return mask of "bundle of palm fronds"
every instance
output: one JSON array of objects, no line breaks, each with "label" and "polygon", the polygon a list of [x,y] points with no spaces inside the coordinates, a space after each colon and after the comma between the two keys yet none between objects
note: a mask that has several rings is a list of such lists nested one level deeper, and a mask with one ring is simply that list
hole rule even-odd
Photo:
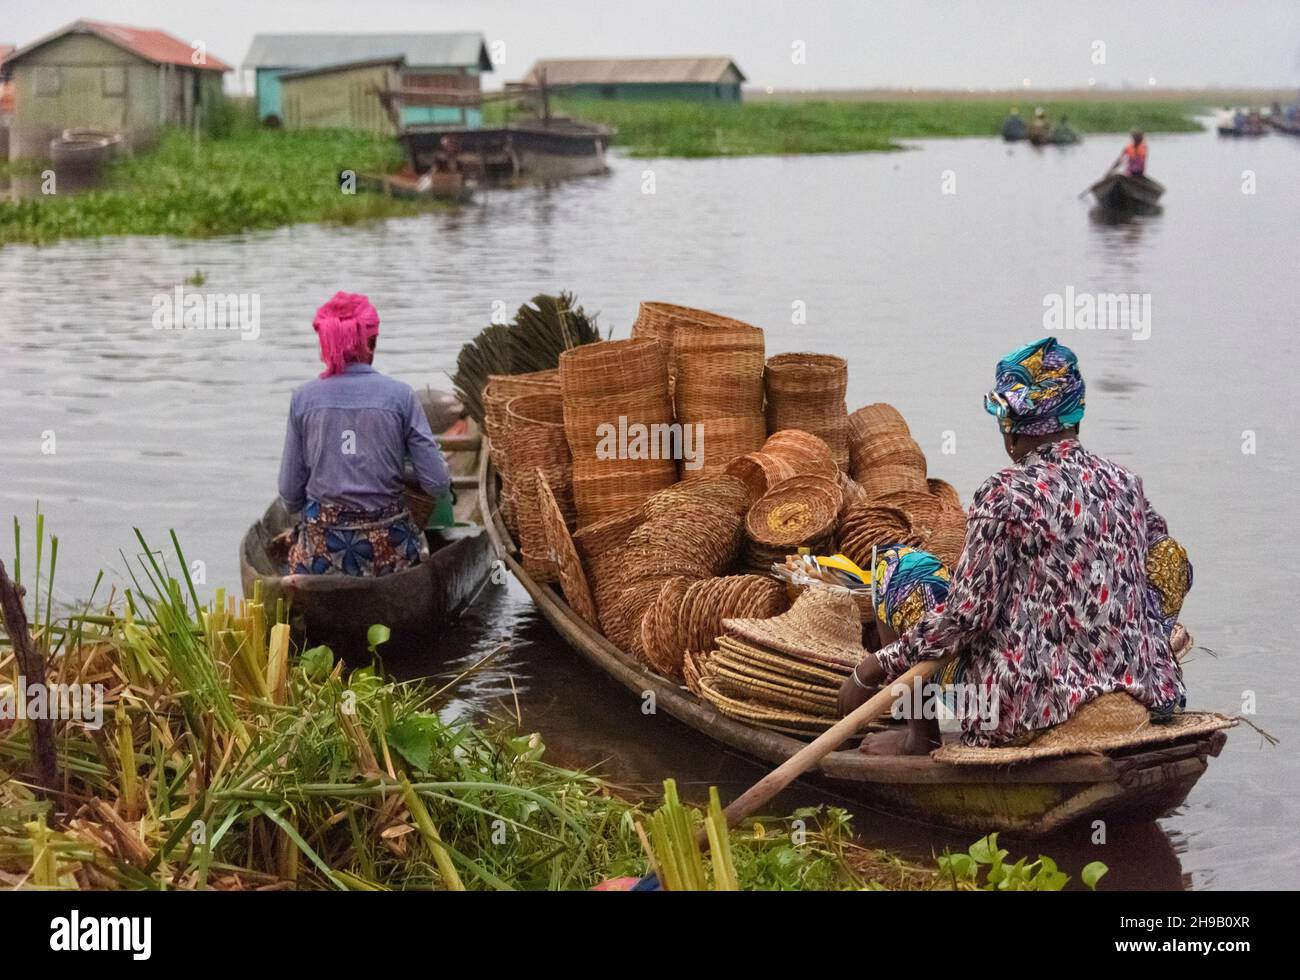
[{"label": "bundle of palm fronds", "polygon": [[570,292],[561,292],[558,296],[539,294],[520,307],[510,323],[489,325],[461,349],[457,362],[457,370],[452,379],[455,391],[471,417],[481,425],[484,421],[483,390],[490,375],[524,373],[556,368],[560,353],[570,348],[600,340],[596,314],[588,315]]}]

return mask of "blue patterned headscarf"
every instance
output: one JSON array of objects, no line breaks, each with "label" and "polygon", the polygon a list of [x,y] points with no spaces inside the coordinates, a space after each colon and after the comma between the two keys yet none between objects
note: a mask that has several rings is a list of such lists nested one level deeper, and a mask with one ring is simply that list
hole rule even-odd
[{"label": "blue patterned headscarf", "polygon": [[946,600],[951,583],[949,573],[937,557],[928,552],[902,545],[895,545],[877,552],[872,571],[876,616],[900,635],[919,622],[926,612],[941,606]]},{"label": "blue patterned headscarf", "polygon": [[995,388],[985,396],[985,410],[997,418],[1003,432],[1030,435],[1047,435],[1073,427],[1081,421],[1085,407],[1085,386],[1073,351],[1048,337],[1014,351],[998,362],[995,374]]}]

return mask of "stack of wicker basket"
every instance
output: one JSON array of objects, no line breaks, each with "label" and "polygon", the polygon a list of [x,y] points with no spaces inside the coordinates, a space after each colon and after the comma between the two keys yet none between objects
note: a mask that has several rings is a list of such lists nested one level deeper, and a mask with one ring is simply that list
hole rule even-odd
[{"label": "stack of wicker basket", "polygon": [[960,556],[965,536],[965,515],[955,489],[941,480],[927,479],[927,462],[921,447],[915,442],[902,415],[890,405],[879,403],[863,407],[849,416],[852,475],[866,499],[848,508],[841,521],[840,542],[842,551],[860,565],[870,562],[871,549],[893,544],[905,544],[933,551],[950,569]]},{"label": "stack of wicker basket", "polygon": [[660,433],[671,430],[673,416],[664,349],[659,342],[648,338],[588,344],[562,353],[559,366],[565,431],[573,460],[573,492],[579,528],[634,510],[657,491],[677,482],[676,460],[663,457]]},{"label": "stack of wicker basket", "polygon": [[512,478],[514,470],[508,452],[509,424],[506,407],[511,399],[520,395],[553,393],[559,395],[559,375],[556,369],[542,371],[515,375],[490,375],[483,391],[483,401],[485,409],[484,430],[489,440],[491,460],[502,481],[501,507],[502,515],[512,535],[518,538],[518,524],[513,508]]},{"label": "stack of wicker basket", "polygon": [[538,472],[544,475],[567,525],[572,527],[575,517],[572,483],[572,463],[565,434],[562,403],[558,389],[549,392],[515,396],[506,403],[506,430],[509,449],[503,470],[502,511],[513,523],[512,531],[520,548],[522,564],[530,574],[542,581],[556,581],[557,569],[550,555],[538,500]]},{"label": "stack of wicker basket", "polygon": [[759,448],[767,435],[764,414],[764,342],[762,329],[732,319],[711,314],[679,322],[674,333],[676,375],[674,394],[676,417],[683,429],[683,439],[690,431],[697,452],[702,449],[702,466],[683,465],[683,480],[723,471],[731,459]]},{"label": "stack of wicker basket", "polygon": [[879,403],[858,410],[849,418],[852,476],[872,498],[898,491],[927,492],[925,454],[912,437],[904,419],[891,405]]},{"label": "stack of wicker basket", "polygon": [[748,488],[752,504],[777,484],[795,475],[810,475],[836,479],[839,471],[828,446],[816,436],[799,430],[784,430],[770,436],[758,451],[734,458],[727,466],[726,472],[739,478]]},{"label": "stack of wicker basket", "polygon": [[677,372],[675,342],[676,332],[682,324],[707,322],[716,319],[724,319],[706,310],[658,301],[645,301],[640,304],[637,317],[631,328],[631,337],[635,339],[657,339],[663,346],[668,358],[668,371],[671,384],[675,383]]},{"label": "stack of wicker basket", "polygon": [[767,420],[770,434],[787,429],[797,429],[816,435],[826,443],[836,464],[847,471],[850,461],[848,419],[844,401],[847,388],[847,361],[836,356],[810,353],[788,353],[768,358],[766,370]]}]

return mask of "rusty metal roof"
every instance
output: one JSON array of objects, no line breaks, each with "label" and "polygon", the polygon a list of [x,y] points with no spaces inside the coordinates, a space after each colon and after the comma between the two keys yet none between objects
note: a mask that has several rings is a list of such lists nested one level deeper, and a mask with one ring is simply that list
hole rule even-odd
[{"label": "rusty metal roof", "polygon": [[31,52],[69,34],[91,34],[149,61],[158,64],[170,64],[202,70],[223,72],[231,70],[231,66],[206,51],[201,63],[195,63],[196,49],[189,43],[159,29],[143,28],[86,20],[79,20],[40,38],[12,52],[3,59],[9,66]]},{"label": "rusty metal roof", "polygon": [[729,69],[735,71],[739,81],[746,81],[745,76],[731,58],[724,56],[697,56],[693,57],[625,58],[539,59],[523,81],[532,84],[538,84],[540,72],[545,69],[547,85],[581,85],[680,83],[696,83],[713,84],[723,81]]}]

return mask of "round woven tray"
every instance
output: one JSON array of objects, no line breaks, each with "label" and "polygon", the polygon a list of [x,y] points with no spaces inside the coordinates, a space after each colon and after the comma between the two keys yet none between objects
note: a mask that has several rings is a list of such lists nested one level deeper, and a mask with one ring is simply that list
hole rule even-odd
[{"label": "round woven tray", "polygon": [[745,521],[746,533],[752,541],[768,548],[794,550],[810,542],[828,539],[836,527],[843,496],[836,480],[804,474],[786,479],[767,492],[748,511]]}]

